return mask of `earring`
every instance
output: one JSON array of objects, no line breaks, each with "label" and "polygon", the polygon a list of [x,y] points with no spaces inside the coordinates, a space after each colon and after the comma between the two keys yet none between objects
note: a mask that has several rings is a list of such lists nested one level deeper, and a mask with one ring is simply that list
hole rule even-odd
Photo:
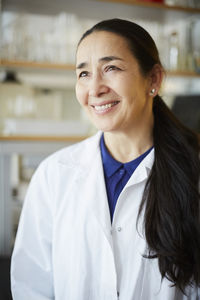
[{"label": "earring", "polygon": [[151,97],[153,94],[154,96],[154,94],[156,90],[154,87],[150,92]]}]

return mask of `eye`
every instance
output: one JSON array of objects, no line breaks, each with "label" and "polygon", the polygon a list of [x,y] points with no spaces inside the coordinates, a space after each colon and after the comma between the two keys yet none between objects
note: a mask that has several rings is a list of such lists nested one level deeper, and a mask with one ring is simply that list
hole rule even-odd
[{"label": "eye", "polygon": [[106,71],[120,70],[122,70],[114,65],[111,65],[106,67]]},{"label": "eye", "polygon": [[78,78],[79,76],[79,78],[88,76],[89,72],[87,71],[83,71],[79,74]]}]

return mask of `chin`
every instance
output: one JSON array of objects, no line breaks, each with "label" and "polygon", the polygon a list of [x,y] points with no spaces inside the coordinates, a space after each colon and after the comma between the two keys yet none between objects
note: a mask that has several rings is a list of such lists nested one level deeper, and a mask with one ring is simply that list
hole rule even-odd
[{"label": "chin", "polygon": [[103,132],[112,132],[116,130],[115,128],[111,127],[101,126],[103,127],[97,126],[99,127],[96,126],[97,129]]},{"label": "chin", "polygon": [[99,130],[105,132],[109,132],[117,130],[119,128],[119,124],[116,123],[118,122],[112,122],[109,117],[109,120],[104,118],[104,121],[103,119],[101,120],[97,120],[95,117],[95,119],[91,117],[90,120],[93,125]]},{"label": "chin", "polygon": [[110,131],[111,127],[108,123],[107,125],[106,122],[101,121],[103,122],[97,122],[93,120],[95,119],[90,119],[91,123],[98,129],[96,130],[104,131],[102,132],[106,131]]}]

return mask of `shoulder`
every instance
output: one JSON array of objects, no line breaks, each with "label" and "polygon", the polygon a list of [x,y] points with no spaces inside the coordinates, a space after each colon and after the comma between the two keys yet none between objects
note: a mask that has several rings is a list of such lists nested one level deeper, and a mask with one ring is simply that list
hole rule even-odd
[{"label": "shoulder", "polygon": [[56,189],[61,185],[66,186],[67,183],[71,184],[76,176],[80,176],[89,170],[91,166],[92,161],[100,150],[99,149],[99,143],[101,135],[101,132],[99,132],[93,136],[86,139],[80,142],[66,147],[52,154],[43,160],[39,165],[32,177],[30,185],[33,189],[38,190],[39,188],[46,189],[50,192]]},{"label": "shoulder", "polygon": [[102,133],[99,131],[94,135],[80,142],[73,144],[62,149],[52,154],[42,161],[39,167],[39,169],[54,169],[57,165],[61,165],[70,166],[79,164],[81,165],[85,163],[86,163],[87,159],[93,155],[98,151],[100,138]]}]

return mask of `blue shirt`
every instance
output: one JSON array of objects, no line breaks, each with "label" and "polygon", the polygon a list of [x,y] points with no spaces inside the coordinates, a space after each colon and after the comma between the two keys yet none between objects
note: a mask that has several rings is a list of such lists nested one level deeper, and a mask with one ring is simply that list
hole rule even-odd
[{"label": "blue shirt", "polygon": [[124,164],[114,159],[110,154],[107,149],[105,145],[104,138],[103,134],[101,137],[100,144],[101,154],[103,165],[105,181],[107,193],[109,207],[110,211],[111,221],[112,221],[115,208],[117,201],[118,198],[122,190],[135,170],[143,159],[147,156],[152,149],[154,147],[152,147],[144,153],[137,158],[129,162],[125,163]]}]

